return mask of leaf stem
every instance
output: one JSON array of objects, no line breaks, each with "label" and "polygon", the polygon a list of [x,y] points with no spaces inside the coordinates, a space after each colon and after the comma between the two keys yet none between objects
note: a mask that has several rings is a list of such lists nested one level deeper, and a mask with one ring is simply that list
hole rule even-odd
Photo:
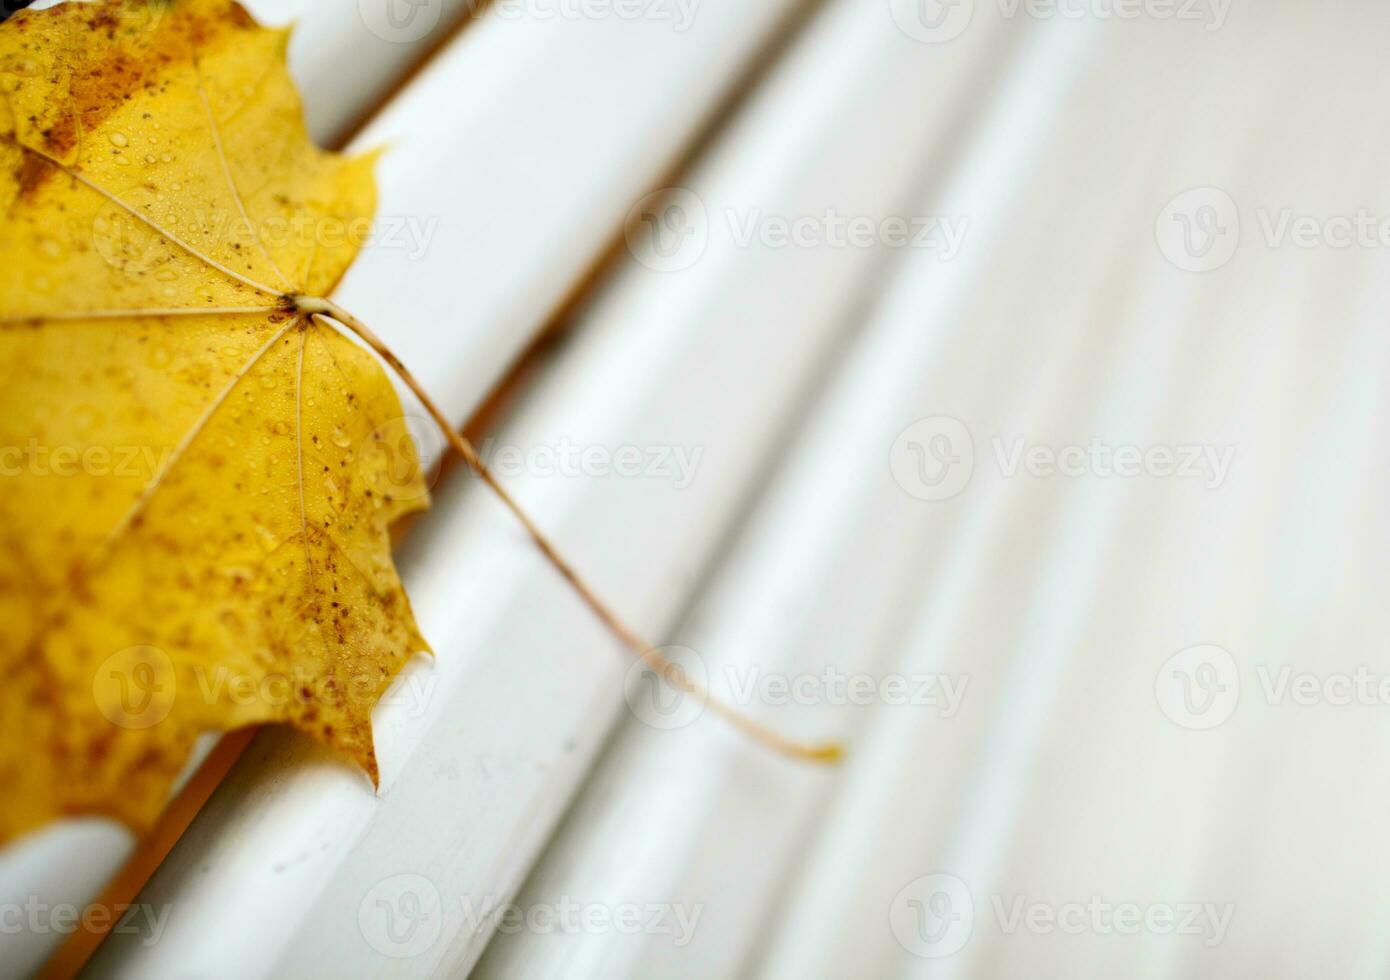
[{"label": "leaf stem", "polygon": [[678,666],[631,628],[599,597],[490,470],[471,443],[451,423],[400,359],[359,319],[330,300],[318,297],[291,296],[286,298],[296,312],[327,317],[338,322],[362,340],[393,369],[429,413],[454,450],[503,503],[525,529],[535,545],[601,621],[629,649],[673,687],[704,702],[710,710],[750,738],[792,758],[819,763],[837,763],[843,756],[843,747],[838,743],[808,744],[787,737],[763,725],[732,706],[713,697],[708,690],[688,679]]}]

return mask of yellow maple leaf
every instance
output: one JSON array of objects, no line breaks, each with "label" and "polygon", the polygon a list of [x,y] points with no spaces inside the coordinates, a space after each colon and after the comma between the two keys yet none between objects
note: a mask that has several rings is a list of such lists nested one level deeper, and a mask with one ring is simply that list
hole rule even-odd
[{"label": "yellow maple leaf", "polygon": [[390,558],[390,524],[427,501],[393,385],[371,353],[294,306],[288,296],[327,296],[354,258],[376,206],[371,161],[323,153],[309,141],[284,57],[288,34],[261,28],[231,0],[182,0],[169,6],[108,0],[19,13],[0,27],[0,479],[0,674],[1,843],[64,814],[102,813],[143,829],[156,817],[200,733],[285,721],[342,750],[375,775],[370,710],[406,660],[425,646]]}]

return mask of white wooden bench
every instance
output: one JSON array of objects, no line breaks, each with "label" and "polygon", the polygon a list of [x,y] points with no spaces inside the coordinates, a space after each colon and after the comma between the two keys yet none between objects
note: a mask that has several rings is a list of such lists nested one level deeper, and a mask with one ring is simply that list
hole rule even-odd
[{"label": "white wooden bench", "polygon": [[[1154,702],[1164,660],[1198,642],[1227,646],[1244,670],[1268,662],[1333,674],[1383,657],[1386,522],[1375,506],[1385,474],[1390,248],[1301,249],[1269,243],[1254,209],[1387,215],[1385,13],[1370,5],[1238,4],[1215,21],[1030,16],[1011,4],[966,1],[969,27],[934,39],[899,0],[707,0],[666,17],[536,16],[549,3],[425,1],[433,29],[383,28],[383,3],[255,1],[251,9],[271,22],[302,17],[291,56],[316,134],[364,148],[383,143],[381,214],[433,229],[420,249],[369,249],[338,296],[384,336],[460,423],[474,416],[544,329],[561,321],[561,341],[518,380],[492,444],[532,460],[506,476],[518,498],[615,605],[735,701],[733,678],[842,675],[967,683],[959,710],[830,697],[745,707],[792,735],[849,739],[850,761],[832,773],[769,757],[710,718],[651,713],[633,666],[493,500],[461,470],[448,471],[400,551],[408,590],[437,657],[413,663],[376,717],[382,791],[316,745],[281,729],[260,733],[137,899],[171,912],[157,944],[113,934],[89,966],[94,976],[293,977],[643,977],[963,975],[1384,975],[1385,936],[1385,709],[1296,711],[1253,698],[1219,731],[1182,730]],[[992,899],[1231,903],[1236,923],[1216,946],[1160,934],[1003,932]],[[0,899],[90,902],[131,851],[123,831],[85,823],[60,827],[0,857]],[[1001,454],[1017,436],[1032,445],[1236,447],[1226,481],[1011,474]],[[1243,237],[1234,261],[1205,275],[1175,268],[1155,241],[1156,221],[1178,193],[1212,184],[1240,199]],[[974,936],[954,958],[922,960],[892,927],[906,888],[931,873],[949,873],[973,895]],[[756,222],[827,217],[962,221],[959,249],[783,243]],[[958,492],[923,501],[902,481],[902,434],[920,418],[970,431],[975,464]],[[507,905],[605,914],[605,926],[509,928],[493,912]],[[3,972],[28,973],[63,936],[6,936]],[[681,206],[691,233],[663,250],[643,236],[643,208],[659,222]],[[621,449],[667,460],[638,476],[611,472]],[[597,462],[563,474],[533,461],[587,448]],[[618,912],[664,916],[662,928],[618,928]],[[672,941],[677,913],[698,917],[687,944]]]}]

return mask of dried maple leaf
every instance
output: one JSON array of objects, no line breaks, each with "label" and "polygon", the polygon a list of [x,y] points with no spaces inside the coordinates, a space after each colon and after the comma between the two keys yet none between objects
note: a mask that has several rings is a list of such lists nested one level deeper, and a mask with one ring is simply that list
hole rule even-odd
[{"label": "dried maple leaf", "polygon": [[376,204],[370,161],[322,153],[308,139],[284,60],[287,34],[260,28],[230,0],[183,0],[171,6],[100,1],[21,12],[0,27],[0,332],[0,618],[1,842],[63,814],[103,813],[142,829],[158,814],[199,733],[285,721],[336,747],[375,774],[369,712],[408,657],[425,648],[390,557],[390,523],[427,502],[424,484],[401,425],[402,410],[387,375],[372,354],[277,294],[327,295],[353,260]]},{"label": "dried maple leaf", "polygon": [[797,758],[833,762],[840,747],[791,742],[712,698],[620,620],[522,511],[409,372],[363,323],[327,298],[369,232],[375,197],[370,158],[345,159],[312,146],[284,60],[287,33],[261,29],[233,0],[101,1],[19,13],[0,27],[0,366],[0,613],[8,626],[1,642],[0,844],[57,816],[95,812],[143,829],[156,817],[199,734],[266,722],[287,722],[343,751],[376,777],[370,711],[409,656],[426,649],[390,558],[389,525],[427,502],[419,464],[393,388],[376,358],[323,319],[330,316],[385,361],[417,396],[457,452],[520,520],[543,553],[612,632],[665,678],[756,739]]}]

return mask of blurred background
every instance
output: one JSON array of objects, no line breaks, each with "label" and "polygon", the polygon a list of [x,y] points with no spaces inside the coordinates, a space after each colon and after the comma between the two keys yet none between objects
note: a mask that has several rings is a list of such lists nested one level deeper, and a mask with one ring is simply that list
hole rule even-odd
[{"label": "blurred background", "polygon": [[[1375,762],[1390,740],[1387,526],[1374,503],[1390,447],[1390,6],[1367,0],[399,0],[320,5],[257,0],[257,17],[300,24],[290,54],[314,132],[329,145],[393,147],[381,163],[383,233],[350,274],[340,295],[420,372],[525,503],[608,596],[714,695],[792,737],[844,739],[847,761],[831,770],[786,762],[631,664],[464,471],[444,467],[434,512],[406,535],[400,559],[435,660],[411,665],[427,703],[387,704],[376,723],[385,781],[376,797],[328,753],[286,732],[261,732],[130,901],[171,912],[159,935],[111,935],[90,966],[93,975],[609,977],[1385,977],[1390,970],[1390,769]],[[103,824],[71,824],[0,859],[6,893],[82,906],[146,846]],[[4,935],[16,976],[40,965],[67,936]]]}]

